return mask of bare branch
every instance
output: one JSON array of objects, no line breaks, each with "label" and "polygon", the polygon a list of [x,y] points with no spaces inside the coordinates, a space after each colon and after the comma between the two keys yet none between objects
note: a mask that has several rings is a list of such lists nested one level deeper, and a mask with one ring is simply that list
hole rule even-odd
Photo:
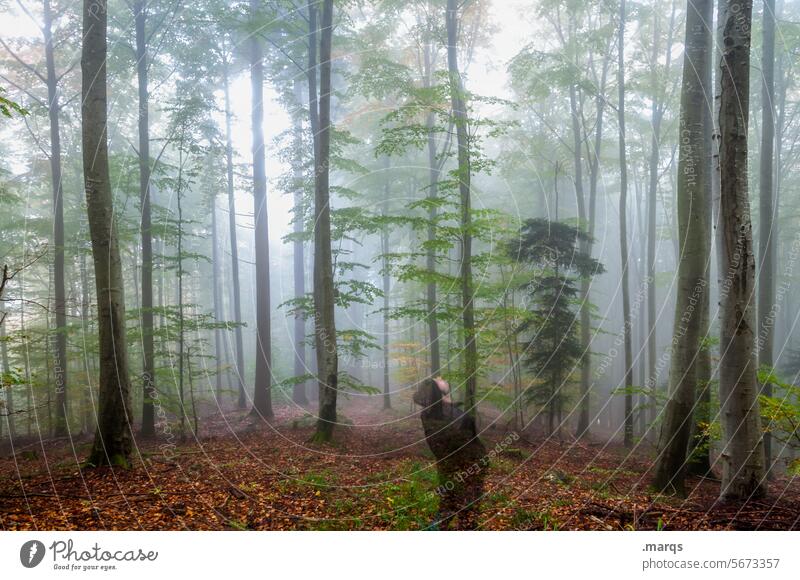
[{"label": "bare branch", "polygon": [[77,66],[80,62],[80,58],[77,58],[70,64],[68,68],[59,75],[57,76],[56,81],[58,83]]},{"label": "bare branch", "polygon": [[23,117],[23,121],[29,133],[34,141],[36,145],[49,161],[50,157],[50,153],[42,146],[39,138],[34,132],[30,126],[27,117]]},{"label": "bare branch", "polygon": [[302,72],[306,72],[306,67],[300,64],[289,54],[285,50],[266,35],[259,35],[277,49],[298,68]]},{"label": "bare branch", "polygon": [[0,74],[0,79],[2,79],[9,84],[19,90],[25,93],[29,97],[42,107],[46,106],[45,102],[41,99],[37,97],[28,90],[22,87],[4,75]]},{"label": "bare branch", "polygon": [[33,67],[29,64],[24,61],[10,48],[2,38],[0,38],[0,43],[13,58],[24,67],[31,72],[37,76],[41,81],[46,83],[46,78]]},{"label": "bare branch", "polygon": [[43,26],[39,22],[30,12],[24,5],[20,0],[16,0],[18,5],[22,10],[37,27],[41,31],[43,31]]}]

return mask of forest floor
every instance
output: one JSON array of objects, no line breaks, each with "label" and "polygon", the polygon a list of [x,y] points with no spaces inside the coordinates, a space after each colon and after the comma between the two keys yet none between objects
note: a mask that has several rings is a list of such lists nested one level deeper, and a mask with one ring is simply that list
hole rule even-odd
[{"label": "forest floor", "polygon": [[[137,441],[131,469],[85,468],[79,463],[87,456],[91,438],[28,442],[0,452],[0,530],[245,530],[422,530],[434,520],[438,500],[436,471],[416,417],[366,404],[345,404],[342,413],[352,425],[338,428],[333,445],[309,445],[314,423],[299,407],[280,407],[270,425],[256,423],[243,412],[234,412],[204,419],[200,438],[181,441],[177,435]],[[768,498],[743,504],[718,504],[719,482],[712,479],[691,477],[687,499],[654,495],[648,488],[652,451],[631,452],[615,444],[569,440],[557,441],[531,434],[489,429],[481,435],[488,450],[495,450],[485,471],[485,493],[479,506],[481,530],[695,530],[712,529],[781,530],[800,529],[800,480],[781,477],[770,480]]]}]

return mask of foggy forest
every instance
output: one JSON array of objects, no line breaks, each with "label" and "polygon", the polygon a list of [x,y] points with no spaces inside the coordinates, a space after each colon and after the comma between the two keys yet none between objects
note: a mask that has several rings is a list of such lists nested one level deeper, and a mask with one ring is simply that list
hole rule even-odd
[{"label": "foggy forest", "polygon": [[162,0],[0,0],[0,530],[800,530],[800,227],[800,2],[791,0]]}]

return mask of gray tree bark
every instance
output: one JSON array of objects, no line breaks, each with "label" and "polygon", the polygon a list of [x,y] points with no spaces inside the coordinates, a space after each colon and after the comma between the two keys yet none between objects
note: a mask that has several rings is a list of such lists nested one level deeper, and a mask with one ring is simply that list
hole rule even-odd
[{"label": "gray tree bark", "polygon": [[131,448],[130,419],[130,388],[125,327],[125,308],[121,258],[114,224],[113,201],[109,173],[107,135],[107,92],[106,71],[107,49],[107,0],[84,0],[83,7],[82,86],[82,141],[84,181],[96,285],[99,335],[99,399],[96,436],[88,460],[89,464],[127,466]]},{"label": "gray tree bark", "polygon": [[713,16],[713,0],[688,0],[679,133],[680,137],[677,192],[679,249],[678,277],[668,403],[666,407],[658,446],[659,452],[654,484],[658,490],[685,494],[684,482],[695,401],[703,339],[707,330],[708,268],[710,249],[709,211],[710,207],[710,152],[707,131],[711,114],[707,97],[712,92],[708,70],[711,41],[710,23]]},{"label": "gray tree bark", "polygon": [[[3,387],[5,407],[5,413],[4,422],[7,423],[7,428],[10,440],[13,440],[16,434],[15,426],[14,405],[14,401],[12,389],[12,385],[5,385],[4,383]],[[2,373],[7,376],[10,373],[10,369],[6,337],[7,338],[5,321],[0,322],[0,354],[2,365]]]},{"label": "gray tree bark", "polygon": [[[707,91],[704,98],[705,115],[703,128],[704,142],[704,162],[707,173],[703,192],[705,203],[705,224],[709,255],[706,261],[705,279],[708,285],[700,305],[701,327],[701,345],[696,364],[696,384],[698,389],[693,438],[690,444],[690,453],[689,472],[696,475],[705,476],[711,471],[710,452],[711,442],[709,434],[711,419],[711,394],[712,364],[709,338],[711,301],[711,256],[713,241],[713,190],[716,171],[714,165],[714,115],[713,48],[709,47],[705,54],[706,59],[704,85]],[[713,34],[709,24],[709,37],[708,42],[712,44]],[[709,10],[713,14],[713,1]]]},{"label": "gray tree bark", "polygon": [[[383,341],[382,347],[383,353],[383,409],[391,409],[390,382],[390,353],[389,348],[390,314],[389,310],[390,306],[391,280],[388,255],[389,251],[389,227],[385,225],[381,231],[381,243],[383,259],[382,270],[383,314],[382,327]],[[390,186],[389,176],[390,158],[386,157],[385,162],[384,201],[382,210],[384,216],[388,216],[389,212]]]},{"label": "gray tree bark", "polygon": [[[251,124],[253,144],[253,180],[255,227],[256,313],[257,336],[256,347],[256,372],[254,388],[253,413],[269,420],[273,417],[271,395],[272,369],[271,342],[270,284],[269,245],[265,148],[263,131],[264,101],[263,45],[258,33],[252,30],[250,38],[250,70],[252,95],[251,108]],[[250,0],[251,19],[255,19],[260,7],[260,0]]]},{"label": "gray tree bark", "polygon": [[225,105],[226,129],[226,160],[227,190],[229,221],[229,232],[231,255],[233,322],[237,324],[234,329],[236,367],[235,372],[238,389],[238,409],[244,409],[246,405],[244,356],[243,348],[240,282],[235,199],[234,182],[232,132],[232,113],[230,97],[229,78],[229,65],[227,54],[223,63],[223,78]]},{"label": "gray tree bark", "polygon": [[[304,242],[301,237],[304,231],[306,204],[304,197],[303,177],[303,158],[302,154],[303,140],[302,134],[303,128],[299,114],[295,119],[295,134],[297,154],[294,163],[293,172],[295,189],[294,198],[294,224],[293,261],[294,295],[297,300],[305,297],[305,253]],[[301,376],[307,373],[305,336],[306,319],[304,313],[299,312],[295,315],[294,324],[294,376]],[[305,381],[293,385],[293,402],[302,405],[308,405]],[[294,80],[294,95],[299,106],[303,101],[302,88],[299,80]]]},{"label": "gray tree bark", "polygon": [[[322,442],[331,440],[337,419],[338,373],[338,358],[335,319],[335,291],[334,287],[331,242],[329,175],[330,171],[331,95],[331,65],[333,0],[324,0],[320,29],[319,69],[320,73],[319,96],[317,100],[315,69],[310,67],[309,74],[311,101],[311,110],[318,108],[317,114],[312,114],[312,129],[315,135],[315,195],[314,272],[315,337],[319,388],[319,415],[314,440]],[[309,62],[315,62],[316,44],[316,32],[308,40],[315,50],[309,52]],[[309,2],[309,12],[314,15],[310,20],[311,29],[316,31],[316,9]],[[311,81],[312,74],[314,78],[313,87]]]},{"label": "gray tree bark", "polygon": [[[652,103],[651,114],[652,133],[651,140],[651,153],[649,163],[649,182],[647,198],[647,307],[648,329],[647,349],[648,357],[648,387],[652,392],[649,398],[649,410],[648,417],[650,425],[654,424],[657,411],[656,407],[657,401],[655,394],[658,387],[657,350],[657,324],[656,303],[657,299],[656,268],[657,213],[658,177],[660,158],[661,124],[663,120],[665,95],[660,91],[665,80],[658,78],[658,71],[654,67],[652,80],[656,93]],[[673,0],[666,49],[666,74],[670,69],[675,13],[677,2]],[[654,63],[658,61],[658,41],[659,31],[656,19],[653,34],[653,48],[651,57]],[[670,76],[665,74],[665,79]]]},{"label": "gray tree bark", "polygon": [[54,264],[53,277],[55,298],[54,303],[55,317],[54,356],[53,364],[56,400],[54,432],[55,436],[65,436],[68,432],[67,347],[64,236],[63,192],[59,119],[60,110],[58,80],[55,67],[54,44],[52,34],[52,16],[50,0],[43,0],[43,31],[46,66],[46,80],[48,95],[48,113],[50,125],[50,161],[53,202],[53,230]]},{"label": "gray tree bark", "polygon": [[[774,171],[773,161],[775,150],[775,85],[774,81],[775,59],[775,0],[764,0],[762,54],[761,70],[762,74],[762,127],[759,174],[759,245],[758,312],[759,322],[758,351],[759,366],[772,368],[774,362],[773,358],[775,285],[774,279],[775,265],[775,248],[777,237],[777,221],[773,179]],[[768,431],[764,435],[764,446],[767,469],[769,471],[771,464],[771,436]],[[763,386],[763,393],[767,396],[772,396],[772,384],[768,381]]]},{"label": "gray tree bark", "polygon": [[755,288],[755,267],[748,190],[748,158],[749,86],[752,13],[752,0],[728,0],[725,12],[721,15],[723,42],[720,109],[720,237],[723,280],[721,290],[720,350],[722,354],[720,365],[720,393],[723,446],[720,458],[722,466],[721,500],[747,500],[762,497],[766,493],[763,443],[759,413],[755,342],[755,312],[752,304]]},{"label": "gray tree bark", "polygon": [[[585,136],[589,169],[589,188],[588,213],[583,202],[579,207],[583,215],[580,220],[585,224],[589,238],[579,242],[579,249],[587,255],[591,256],[594,243],[594,236],[596,221],[596,204],[601,152],[603,139],[604,116],[606,101],[606,88],[611,50],[602,60],[602,70],[595,100],[596,114],[594,141],[593,149],[589,152],[588,135]],[[581,398],[577,434],[579,438],[590,435],[591,391],[591,356],[589,350],[591,339],[591,300],[590,295],[591,279],[583,278],[580,283],[580,310],[581,340],[585,355],[581,362]],[[556,206],[556,218],[559,212]]]},{"label": "gray tree bark", "polygon": [[137,0],[134,4],[138,92],[139,169],[140,179],[141,229],[142,260],[141,265],[141,316],[143,373],[142,436],[155,436],[155,415],[153,401],[156,397],[153,327],[154,323],[153,310],[153,265],[151,219],[149,128],[148,62],[146,30],[146,9],[144,0]]},{"label": "gray tree bark", "polygon": [[620,5],[618,39],[618,107],[620,173],[620,204],[619,208],[620,230],[620,245],[621,259],[623,311],[623,334],[625,361],[625,371],[624,382],[626,391],[625,396],[624,443],[625,447],[633,447],[633,431],[634,427],[633,406],[633,372],[631,336],[631,324],[629,274],[629,262],[627,232],[627,194],[628,184],[626,144],[625,111],[625,94],[624,39],[626,19],[626,7],[625,0],[621,0]]},{"label": "gray tree bark", "polygon": [[[215,322],[220,322],[224,318],[222,310],[221,265],[221,258],[219,250],[216,199],[216,192],[214,192],[210,201],[212,240],[211,238],[212,250],[212,266],[213,304]],[[215,365],[216,376],[215,379],[215,394],[218,402],[221,401],[222,389],[222,374],[221,370],[222,364],[223,343],[222,330],[217,327],[214,331]]]},{"label": "gray tree bark", "polygon": [[464,336],[465,389],[464,396],[464,409],[471,414],[475,413],[475,396],[477,385],[477,371],[478,361],[476,335],[474,317],[474,293],[472,279],[471,193],[471,166],[468,129],[469,122],[464,97],[464,90],[458,63],[457,47],[459,23],[457,0],[448,0],[446,16],[448,68],[452,110],[455,122],[458,151],[458,175],[461,207],[461,264],[460,271],[462,298],[462,316]]},{"label": "gray tree bark", "polygon": [[184,290],[183,279],[184,274],[183,265],[183,232],[182,191],[184,159],[183,154],[183,137],[180,142],[176,194],[177,216],[177,246],[176,250],[177,268],[176,300],[178,308],[178,390],[180,409],[180,429],[181,439],[185,439],[185,429],[187,413],[185,404],[184,373],[186,359]]},{"label": "gray tree bark", "polygon": [[[427,233],[428,242],[431,244],[426,253],[426,268],[431,275],[436,273],[436,252],[431,243],[436,239],[435,224],[438,212],[435,202],[438,197],[438,185],[440,177],[441,167],[440,162],[437,158],[438,153],[435,140],[434,125],[435,121],[433,113],[429,113],[426,118],[429,174],[429,182],[428,199],[432,202],[429,208],[428,216],[429,223]],[[437,313],[437,283],[431,279],[426,286],[426,302],[428,322],[431,377],[440,374],[441,364],[441,354]],[[429,89],[432,85],[433,66],[432,59],[432,49],[430,41],[427,41],[423,51],[423,86]]]},{"label": "gray tree bark", "polygon": [[[580,338],[582,351],[580,388],[581,402],[577,432],[579,437],[589,436],[590,424],[590,417],[591,355],[590,351],[591,335],[591,306],[589,302],[590,279],[581,279],[580,288]],[[584,195],[581,147],[582,133],[580,126],[582,111],[578,101],[577,88],[572,84],[569,91],[573,147],[574,184],[579,223],[579,227],[585,228],[588,220]],[[586,249],[581,247],[582,252]]]}]

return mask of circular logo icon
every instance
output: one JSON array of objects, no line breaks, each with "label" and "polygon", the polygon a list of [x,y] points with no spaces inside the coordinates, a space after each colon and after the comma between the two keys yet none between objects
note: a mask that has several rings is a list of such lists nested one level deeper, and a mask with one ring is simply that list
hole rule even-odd
[{"label": "circular logo icon", "polygon": [[40,564],[45,555],[45,546],[41,541],[35,540],[30,540],[23,544],[20,550],[20,560],[23,566],[27,568],[33,568]]}]

